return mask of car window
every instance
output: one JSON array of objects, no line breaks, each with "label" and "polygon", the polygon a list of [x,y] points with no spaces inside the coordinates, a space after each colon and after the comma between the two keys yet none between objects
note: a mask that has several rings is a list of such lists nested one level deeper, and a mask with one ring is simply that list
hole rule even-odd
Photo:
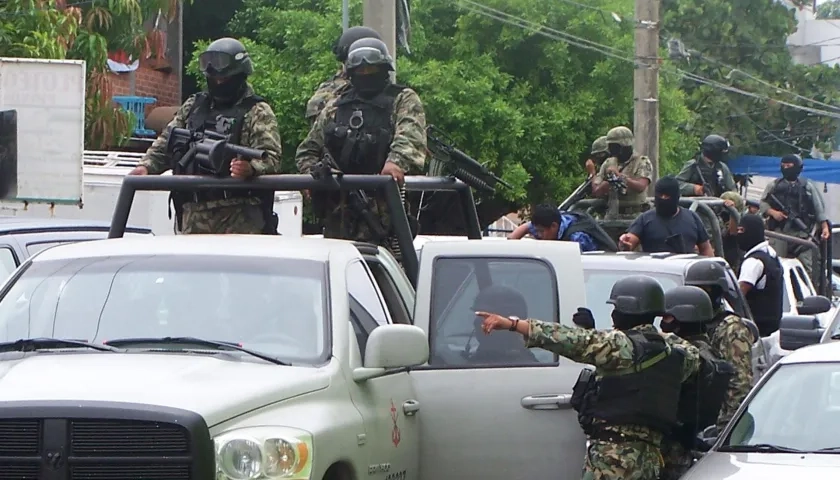
[{"label": "car window", "polygon": [[803,290],[800,281],[797,274],[795,272],[793,268],[790,272],[790,279],[793,290],[794,296],[797,303],[802,301],[803,297],[804,299]]},{"label": "car window", "polygon": [[540,259],[463,258],[437,258],[433,266],[430,345],[430,365],[444,367],[517,366],[531,366],[556,363],[556,356],[545,350],[525,349],[521,334],[504,331],[486,335],[478,331],[481,319],[474,314],[478,309],[506,316],[537,319],[549,322],[557,322],[560,299],[557,292],[557,281],[552,267]]},{"label": "car window", "polygon": [[640,274],[650,276],[657,280],[665,291],[683,284],[683,277],[679,275],[654,272],[643,272],[631,270],[612,270],[586,269],[584,273],[586,292],[587,306],[593,313],[597,329],[612,329],[612,323],[611,314],[614,307],[610,304],[606,303],[614,284],[618,281],[629,276]]},{"label": "car window", "polygon": [[27,251],[30,256],[34,255],[46,249],[50,248],[54,246],[61,245],[67,243],[72,243],[76,241],[67,241],[42,242],[38,242],[28,243],[26,246]]},{"label": "car window", "polygon": [[379,294],[373,284],[374,280],[369,273],[367,268],[362,261],[355,261],[347,267],[346,272],[347,285],[348,289],[347,293],[361,305],[375,321],[379,325],[383,325],[388,324],[388,318],[383,305]]},{"label": "car window", "polygon": [[837,433],[840,429],[840,362],[824,363],[794,364],[783,365],[763,384],[750,401],[745,410],[736,420],[732,431],[722,446],[741,446],[767,444],[796,449],[810,452],[824,448],[838,447]]},{"label": "car window", "polygon": [[16,270],[17,266],[16,258],[13,251],[9,248],[3,247],[0,250],[0,282],[4,281]]},{"label": "car window", "polygon": [[0,341],[13,341],[22,338],[51,337],[89,340],[96,342],[127,338],[193,337],[230,342],[295,363],[322,363],[329,355],[326,314],[326,268],[323,262],[299,259],[273,259],[218,255],[151,255],[147,256],[121,256],[32,262],[0,300]]},{"label": "car window", "polygon": [[813,295],[812,294],[815,290],[810,280],[809,276],[803,268],[798,266],[795,268],[803,293],[803,298]]}]

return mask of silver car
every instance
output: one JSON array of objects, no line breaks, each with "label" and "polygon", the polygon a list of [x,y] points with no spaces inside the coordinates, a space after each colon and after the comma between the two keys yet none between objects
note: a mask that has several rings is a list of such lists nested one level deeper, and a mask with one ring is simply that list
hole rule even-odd
[{"label": "silver car", "polygon": [[708,453],[682,478],[707,480],[722,479],[732,480],[761,478],[765,480],[799,478],[813,480],[838,478],[840,470],[840,378],[840,343],[835,342],[798,349],[775,364],[756,386],[745,400],[733,419],[716,440]]}]

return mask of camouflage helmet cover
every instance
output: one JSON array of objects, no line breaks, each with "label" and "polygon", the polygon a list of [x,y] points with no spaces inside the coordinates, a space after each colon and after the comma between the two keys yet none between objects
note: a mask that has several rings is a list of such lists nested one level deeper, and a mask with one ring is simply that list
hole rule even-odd
[{"label": "camouflage helmet cover", "polygon": [[606,136],[602,136],[594,141],[591,147],[591,156],[599,153],[608,153],[608,144]]},{"label": "camouflage helmet cover", "polygon": [[624,146],[633,146],[634,140],[634,133],[627,127],[623,126],[619,126],[609,130],[606,136],[607,143],[615,143]]}]

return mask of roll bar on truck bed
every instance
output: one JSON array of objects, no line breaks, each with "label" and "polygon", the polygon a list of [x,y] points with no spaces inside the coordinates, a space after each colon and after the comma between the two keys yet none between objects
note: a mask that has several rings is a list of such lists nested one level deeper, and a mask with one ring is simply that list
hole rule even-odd
[{"label": "roll bar on truck bed", "polygon": [[[384,193],[397,241],[401,251],[403,267],[412,284],[416,286],[419,264],[408,219],[396,181],[391,176],[375,175],[346,175],[316,179],[309,175],[297,174],[263,175],[246,180],[205,176],[177,175],[167,176],[152,175],[126,176],[123,180],[111,222],[108,238],[120,238],[124,235],[135,194],[139,191],[184,191],[193,192],[217,189],[238,190],[294,191],[308,190],[312,192],[364,190]],[[458,202],[466,220],[467,235],[469,239],[482,239],[482,234],[472,192],[469,186],[459,180],[447,177],[405,176],[405,191],[453,191],[458,193]]]}]

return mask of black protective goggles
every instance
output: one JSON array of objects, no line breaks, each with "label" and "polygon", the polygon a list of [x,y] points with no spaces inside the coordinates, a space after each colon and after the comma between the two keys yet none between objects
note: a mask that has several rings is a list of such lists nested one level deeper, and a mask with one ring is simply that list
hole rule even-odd
[{"label": "black protective goggles", "polygon": [[235,64],[235,60],[234,56],[224,52],[212,51],[204,52],[199,56],[199,67],[201,72],[205,74],[216,75],[222,74]]},{"label": "black protective goggles", "polygon": [[347,69],[353,69],[365,65],[370,65],[375,66],[386,64],[390,70],[391,66],[391,57],[386,55],[377,48],[369,47],[360,47],[349,52],[345,65]]}]

